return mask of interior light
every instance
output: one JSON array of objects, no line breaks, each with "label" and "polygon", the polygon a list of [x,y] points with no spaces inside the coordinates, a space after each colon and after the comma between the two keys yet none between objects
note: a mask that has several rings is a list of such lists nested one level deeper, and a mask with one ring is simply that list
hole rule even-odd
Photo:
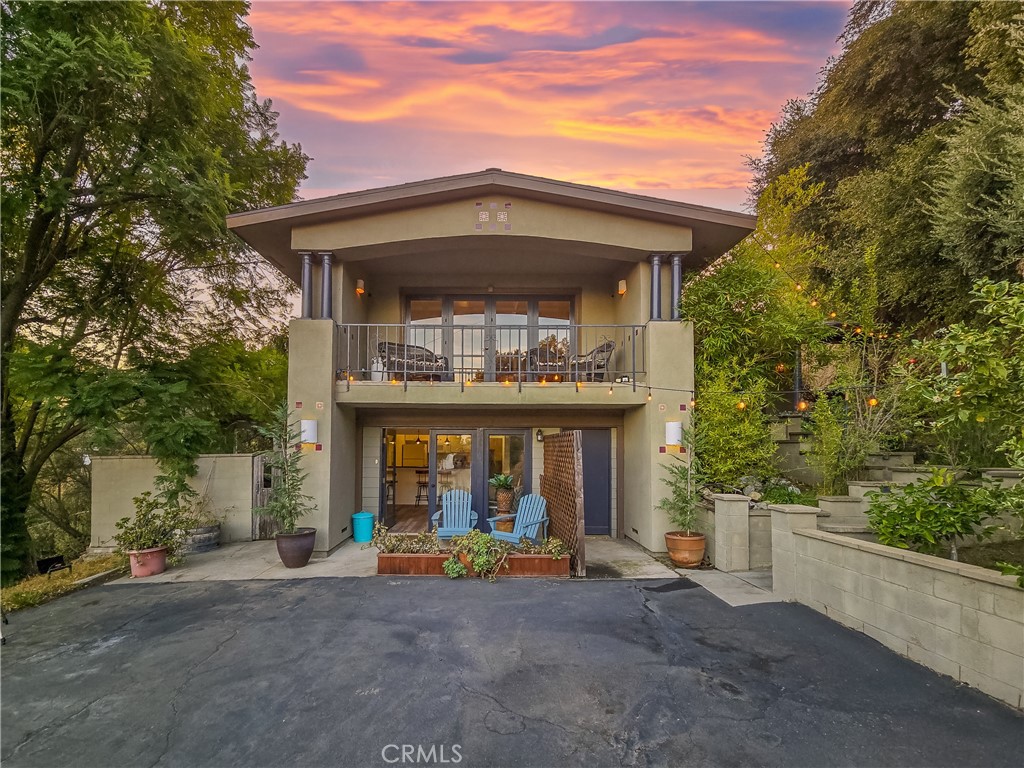
[{"label": "interior light", "polygon": [[357,279],[355,283],[355,293],[358,295],[363,295],[365,292],[365,284],[363,279]]}]

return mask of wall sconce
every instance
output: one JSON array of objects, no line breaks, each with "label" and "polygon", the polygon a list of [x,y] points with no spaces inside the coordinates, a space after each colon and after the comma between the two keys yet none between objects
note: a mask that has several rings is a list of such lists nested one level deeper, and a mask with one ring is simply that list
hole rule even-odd
[{"label": "wall sconce", "polygon": [[544,438],[544,434],[542,430],[538,429],[536,432],[536,440],[539,442],[543,442]]},{"label": "wall sconce", "polygon": [[355,293],[358,295],[363,295],[365,292],[365,284],[363,279],[357,279],[355,283]]},{"label": "wall sconce", "polygon": [[622,296],[626,294],[627,290],[626,279],[619,279],[617,286],[617,295]]}]

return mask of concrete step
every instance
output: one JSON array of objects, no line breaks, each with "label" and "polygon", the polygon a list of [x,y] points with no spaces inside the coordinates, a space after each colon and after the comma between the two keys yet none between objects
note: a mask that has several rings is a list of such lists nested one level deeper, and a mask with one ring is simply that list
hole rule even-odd
[{"label": "concrete step", "polygon": [[883,464],[865,464],[863,468],[858,474],[861,475],[861,479],[872,481],[888,481],[892,479],[892,468]]},{"label": "concrete step", "polygon": [[865,498],[867,493],[879,491],[885,492],[899,486],[898,484],[891,481],[879,481],[857,480],[848,482],[848,495],[852,497],[861,498]]},{"label": "concrete step", "polygon": [[862,497],[848,496],[822,496],[818,498],[818,508],[830,514],[833,518],[852,517],[856,518],[865,516],[869,506],[868,500]]},{"label": "concrete step", "polygon": [[881,452],[868,454],[866,458],[866,464],[871,465],[881,465],[889,467],[906,466],[913,465],[915,453],[911,451],[896,451],[892,452]]},{"label": "concrete step", "polygon": [[982,477],[991,481],[997,481],[1001,483],[1002,487],[1007,488],[1014,486],[1024,480],[1024,470],[1018,469],[992,468],[982,470]]},{"label": "concrete step", "polygon": [[[933,472],[937,467],[918,465],[894,467],[890,469],[892,476],[893,483],[897,485],[905,485],[917,482],[932,477]],[[967,474],[962,470],[958,470],[955,475],[960,478]],[[943,467],[947,469],[953,469],[949,467]]]}]

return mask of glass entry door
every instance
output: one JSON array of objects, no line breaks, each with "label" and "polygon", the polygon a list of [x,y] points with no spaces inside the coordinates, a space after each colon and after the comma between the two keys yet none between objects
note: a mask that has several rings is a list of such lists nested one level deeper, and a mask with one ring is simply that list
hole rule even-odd
[{"label": "glass entry door", "polygon": [[496,474],[513,475],[517,495],[529,493],[531,488],[530,433],[526,430],[448,429],[402,428],[383,430],[380,520],[395,533],[415,533],[432,530],[432,516],[441,509],[441,499],[445,492],[455,489],[467,490],[473,497],[473,510],[478,514],[477,527],[486,532],[492,529],[486,518],[496,516],[495,491],[487,481]]}]

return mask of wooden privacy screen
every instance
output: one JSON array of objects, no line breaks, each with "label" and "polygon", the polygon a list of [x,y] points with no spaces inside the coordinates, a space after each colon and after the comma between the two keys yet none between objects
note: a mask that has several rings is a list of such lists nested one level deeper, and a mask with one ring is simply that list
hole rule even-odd
[{"label": "wooden privacy screen", "polygon": [[581,432],[577,430],[544,436],[544,468],[541,477],[541,495],[546,499],[549,522],[548,535],[562,540],[571,552],[571,574],[582,578],[586,574],[584,525],[584,500]]}]

